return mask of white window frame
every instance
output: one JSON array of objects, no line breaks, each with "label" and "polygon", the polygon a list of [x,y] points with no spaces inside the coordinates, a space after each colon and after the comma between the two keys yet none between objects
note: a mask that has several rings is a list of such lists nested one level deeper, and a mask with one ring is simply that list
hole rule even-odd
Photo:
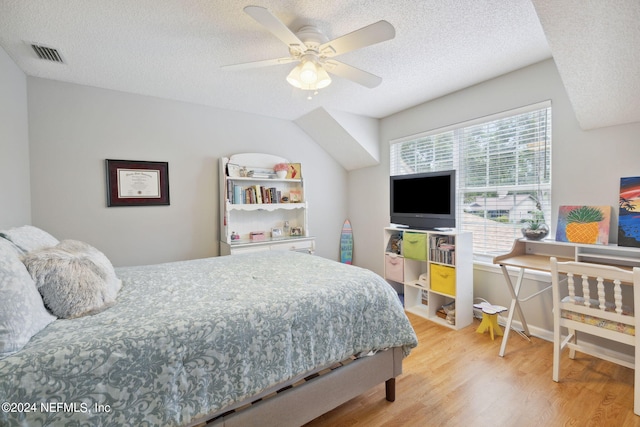
[{"label": "white window frame", "polygon": [[[495,255],[509,250],[514,239],[522,237],[520,230],[536,201],[533,196],[515,196],[519,193],[526,192],[535,194],[548,225],[551,220],[551,146],[552,140],[551,101],[545,101],[413,135],[390,141],[390,175],[397,175],[455,169],[457,197],[456,204],[456,223],[458,230],[474,232],[474,254],[477,260],[488,261]],[[506,157],[513,157],[513,162],[507,158],[506,165],[516,170],[518,179],[535,180],[527,183],[513,182],[502,184],[493,182],[482,187],[467,183],[467,172],[464,166],[465,158],[469,155],[471,143],[464,145],[463,137],[465,130],[490,128],[501,120],[513,118],[533,112],[546,112],[545,118],[540,120],[542,132],[536,133],[535,143],[528,140],[532,138],[530,134],[520,140],[516,137],[497,141],[508,147],[515,143],[517,150],[503,151]],[[422,163],[409,165],[401,159],[400,148],[403,143],[421,144],[422,155],[426,145],[430,158],[414,156],[414,161]],[[508,198],[513,204],[509,218],[503,218],[499,225],[492,217],[496,215],[489,208],[489,203],[495,203],[495,209],[499,210],[498,201],[502,198]],[[485,197],[480,199],[480,206],[484,206],[481,219],[475,220],[482,208],[476,203],[473,208],[464,197],[468,193],[488,193],[497,197]],[[522,164],[530,169],[522,171],[518,171],[522,159],[529,161]],[[516,200],[522,200],[520,211],[515,211]],[[442,151],[438,157],[438,145]],[[494,157],[501,154],[493,152]]]}]

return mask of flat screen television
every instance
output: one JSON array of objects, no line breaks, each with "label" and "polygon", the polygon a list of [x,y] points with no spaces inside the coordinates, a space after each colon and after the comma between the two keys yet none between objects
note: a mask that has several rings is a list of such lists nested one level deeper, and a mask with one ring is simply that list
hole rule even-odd
[{"label": "flat screen television", "polygon": [[452,228],[456,226],[455,214],[456,196],[456,181],[455,170],[390,176],[390,215],[392,224],[419,229]]}]

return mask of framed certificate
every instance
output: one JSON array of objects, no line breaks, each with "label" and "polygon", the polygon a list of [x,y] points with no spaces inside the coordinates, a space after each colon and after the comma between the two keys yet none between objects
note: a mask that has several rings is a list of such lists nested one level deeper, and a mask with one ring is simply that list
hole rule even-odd
[{"label": "framed certificate", "polygon": [[169,205],[169,195],[168,162],[160,162],[125,160],[118,160],[106,159],[107,206],[137,206],[160,205]]}]

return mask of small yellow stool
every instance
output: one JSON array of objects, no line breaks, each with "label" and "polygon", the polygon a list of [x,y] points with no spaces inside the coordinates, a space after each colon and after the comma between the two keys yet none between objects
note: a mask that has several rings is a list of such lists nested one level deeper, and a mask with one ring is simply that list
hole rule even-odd
[{"label": "small yellow stool", "polygon": [[490,333],[491,339],[494,340],[494,335],[503,336],[503,332],[498,323],[498,313],[508,310],[506,307],[493,305],[483,302],[478,304],[474,304],[474,307],[482,310],[482,320],[476,331],[478,333],[483,333],[488,330]]}]

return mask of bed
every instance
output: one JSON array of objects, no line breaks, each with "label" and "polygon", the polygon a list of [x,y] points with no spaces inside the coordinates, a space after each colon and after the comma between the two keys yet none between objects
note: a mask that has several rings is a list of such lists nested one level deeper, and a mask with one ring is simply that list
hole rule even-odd
[{"label": "bed", "polygon": [[[65,319],[48,316],[21,348],[0,356],[0,402],[5,402],[0,413],[0,425],[38,426],[43,425],[91,425],[186,426],[207,422],[211,425],[301,425],[382,382],[386,383],[387,400],[395,399],[394,380],[402,371],[402,360],[418,342],[394,290],[379,276],[364,269],[305,254],[282,251],[265,252],[113,269],[119,283],[116,300],[93,313]],[[46,243],[17,245],[17,258],[28,266],[29,255],[63,243],[46,239]],[[0,244],[0,266],[4,272],[18,269],[6,244]],[[7,295],[6,282],[0,281],[0,293]],[[0,300],[0,310],[12,310],[4,303]],[[35,321],[21,320],[29,326]]]}]

